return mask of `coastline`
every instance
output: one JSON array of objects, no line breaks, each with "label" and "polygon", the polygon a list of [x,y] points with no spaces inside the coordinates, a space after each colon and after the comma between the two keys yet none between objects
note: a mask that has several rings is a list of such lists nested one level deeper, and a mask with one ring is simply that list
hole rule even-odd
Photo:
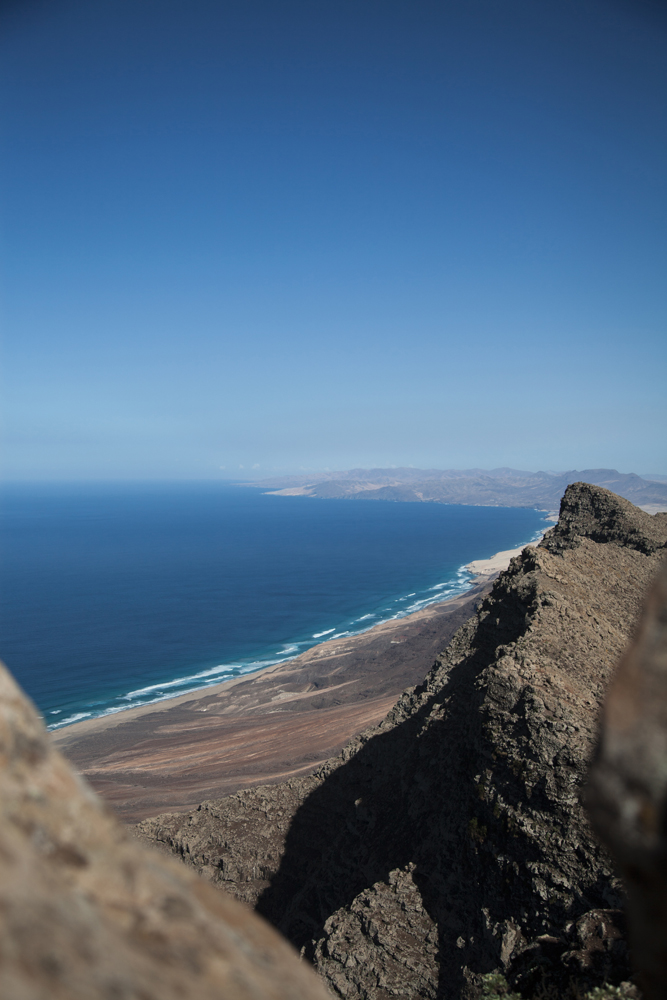
[{"label": "coastline", "polygon": [[[270,671],[299,658],[322,643],[296,641],[285,644],[284,653],[273,654],[249,664],[230,664],[226,670],[223,666],[162,683],[151,686],[158,694],[136,704],[117,704],[124,701],[126,696],[116,696],[116,704],[95,712],[86,710],[75,711],[74,715],[60,721],[50,722],[45,718],[46,729],[53,734],[94,723],[104,719],[112,720],[116,717],[135,718],[131,713],[160,710],[157,706],[182,704],[206,692],[215,692],[223,685],[232,685],[242,682],[247,678]],[[519,554],[526,545],[536,545],[548,529],[544,529],[534,538],[515,549],[498,552],[486,559],[475,560],[458,568],[450,583],[428,588],[432,593],[427,597],[418,598],[412,605],[386,618],[382,618],[361,628],[337,633],[331,639],[355,638],[388,622],[405,619],[430,606],[463,596],[479,584],[491,580],[508,565],[513,556]],[[201,680],[215,672],[223,675],[220,680]],[[554,512],[546,512],[545,520],[555,521]],[[147,694],[151,687],[131,693],[134,695]],[[181,687],[181,693],[164,693],[166,689],[175,689]],[[303,653],[295,652],[299,646],[307,646]],[[376,615],[364,615],[359,621],[365,618],[380,617]]]},{"label": "coastline", "polygon": [[540,539],[539,539],[514,549],[501,551],[486,559],[475,560],[467,564],[464,569],[472,574],[476,584],[491,581],[501,572],[508,568],[511,559],[517,556],[529,545],[537,545]]},{"label": "coastline", "polygon": [[197,691],[100,717],[88,719],[51,732],[50,739],[126,821],[131,822],[167,811],[182,811],[246,787],[277,782],[312,771],[363,730],[380,722],[405,688],[420,683],[436,657],[490,589],[493,579],[524,546],[474,562],[476,577],[470,590],[405,616],[385,621],[355,635],[327,640],[286,661]]},{"label": "coastline", "polygon": [[[90,713],[76,714],[72,719],[48,724],[45,719],[47,731],[53,734],[79,726],[121,716],[128,719],[130,713],[158,710],[161,705],[181,704],[206,692],[213,692],[227,685],[233,685],[260,674],[277,669],[332,641],[354,639],[393,621],[401,621],[434,605],[445,603],[468,594],[477,584],[477,572],[469,571],[467,566],[460,566],[451,583],[429,588],[432,593],[427,598],[419,598],[408,608],[352,631],[337,632],[330,639],[317,642],[294,641],[285,644],[285,651],[247,664],[245,669],[239,665],[228,665],[227,676],[220,680],[204,682],[198,679],[213,672],[208,670],[178,680],[155,684],[154,688],[163,691],[176,685],[184,686],[185,690],[179,694],[161,694],[140,704],[107,708],[96,714]],[[491,577],[482,571],[479,575],[479,583]],[[311,638],[318,638],[336,630],[332,628]],[[301,645],[307,648],[301,653],[294,652]],[[378,616],[367,614],[356,621]],[[407,599],[400,597],[399,602]],[[223,671],[222,667],[215,672]],[[486,561],[480,560],[480,565]]]},{"label": "coastline", "polygon": [[514,549],[501,551],[486,559],[474,560],[464,566],[464,570],[472,574],[475,584],[491,581],[501,572],[507,569],[512,559],[519,555],[528,546],[535,546],[539,543],[551,526],[558,521],[558,511],[545,511],[545,521],[551,522],[549,526],[542,531],[538,537]]}]

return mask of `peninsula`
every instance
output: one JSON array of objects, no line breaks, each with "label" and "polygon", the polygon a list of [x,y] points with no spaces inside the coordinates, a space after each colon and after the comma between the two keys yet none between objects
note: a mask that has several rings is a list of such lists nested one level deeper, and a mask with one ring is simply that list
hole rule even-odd
[{"label": "peninsula", "polygon": [[356,469],[340,472],[320,472],[305,476],[290,476],[245,483],[277,495],[306,496],[323,499],[381,500],[399,502],[431,502],[469,505],[530,507],[556,511],[567,485],[581,481],[606,488],[652,514],[667,509],[667,482],[643,478],[633,473],[625,474],[613,469],[591,469],[558,473],[546,472],[529,472],[505,467],[489,470],[476,468],[465,470],[423,470],[410,468]]}]

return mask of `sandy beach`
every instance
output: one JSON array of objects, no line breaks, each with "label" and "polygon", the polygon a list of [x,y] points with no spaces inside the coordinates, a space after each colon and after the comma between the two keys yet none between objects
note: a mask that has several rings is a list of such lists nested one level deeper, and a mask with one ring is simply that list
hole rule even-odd
[{"label": "sandy beach", "polygon": [[501,572],[508,567],[511,559],[520,554],[526,546],[522,546],[514,549],[502,551],[487,559],[479,560],[475,560],[463,567],[474,576],[476,583],[492,580]]},{"label": "sandy beach", "polygon": [[324,642],[285,663],[193,693],[69,726],[51,734],[51,738],[106,801],[129,823],[164,811],[185,811],[206,799],[216,798],[253,785],[271,783],[312,771],[324,760],[338,752],[351,737],[380,721],[405,688],[421,682],[435,658],[490,588],[493,579],[520,548],[469,564],[476,577],[475,586],[463,595],[373,627],[360,635]]},{"label": "sandy beach", "polygon": [[[511,559],[519,555],[527,545],[523,545],[513,549],[501,551],[486,559],[476,560],[466,564],[464,568],[474,576],[476,584],[492,580],[501,572],[509,566]],[[545,520],[554,523],[558,520],[558,515],[556,511],[547,513]],[[534,541],[528,544],[537,545],[551,525],[550,523]]]}]

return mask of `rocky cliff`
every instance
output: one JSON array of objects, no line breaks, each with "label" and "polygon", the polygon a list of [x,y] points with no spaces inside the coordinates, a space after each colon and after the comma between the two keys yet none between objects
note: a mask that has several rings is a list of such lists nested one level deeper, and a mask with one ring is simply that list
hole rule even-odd
[{"label": "rocky cliff", "polygon": [[489,991],[489,974],[497,969],[525,996],[561,996],[605,982],[621,982],[630,972],[622,925],[622,891],[608,857],[593,834],[578,798],[596,741],[599,706],[614,665],[632,633],[644,593],[659,564],[667,542],[667,515],[650,516],[605,489],[577,482],[565,491],[558,523],[536,548],[528,547],[501,576],[475,616],[461,628],[419,687],[406,691],[383,722],[354,741],[310,777],[255,789],[202,805],[190,814],[162,817],[142,823],[139,833],[177,854],[219,886],[252,903],[312,961],[336,996],[355,998],[476,996]]}]

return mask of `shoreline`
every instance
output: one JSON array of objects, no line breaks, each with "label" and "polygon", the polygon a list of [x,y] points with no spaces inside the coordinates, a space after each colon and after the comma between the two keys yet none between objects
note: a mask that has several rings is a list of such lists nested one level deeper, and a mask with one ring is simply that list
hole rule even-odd
[{"label": "shoreline", "polygon": [[545,521],[550,522],[549,527],[542,530],[538,537],[514,549],[500,551],[487,559],[474,560],[462,567],[466,571],[472,574],[474,583],[480,583],[494,579],[498,574],[508,568],[512,559],[519,555],[527,546],[537,546],[546,533],[558,520],[558,511],[545,511]]},{"label": "shoreline", "polygon": [[[326,645],[332,639],[319,643],[314,643],[301,652],[286,656],[271,663],[226,678],[217,682],[192,687],[181,694],[163,695],[139,705],[106,709],[98,714],[76,719],[77,712],[71,722],[64,721],[45,724],[48,732],[55,735],[75,727],[84,727],[102,720],[112,720],[119,715],[126,718],[139,716],[127,714],[158,710],[160,705],[177,705],[201,696],[205,692],[216,692],[223,686],[232,686],[252,677],[272,671],[299,659],[310,651]],[[458,591],[454,582],[450,585],[456,591],[442,600],[437,595],[417,602],[423,606],[411,611],[400,612],[388,618],[377,621],[365,628],[333,637],[337,641],[342,638],[355,639],[390,622],[406,620],[430,607],[463,597],[479,585],[490,581],[509,565],[510,559],[517,555],[528,545],[538,544],[548,527],[538,537],[514,549],[501,551],[486,559],[475,560],[459,567],[455,574],[468,573],[471,579]],[[550,520],[558,519],[551,512],[546,512]],[[174,681],[168,681],[162,687],[173,685]],[[286,642],[286,649],[295,644]]]},{"label": "shoreline", "polygon": [[[421,683],[436,658],[490,590],[500,557],[498,552],[490,560],[477,560],[479,573],[470,590],[406,615],[379,623],[359,634],[323,641],[287,661],[186,694],[72,724],[50,733],[51,741],[127,823],[162,813],[186,811],[209,799],[217,799],[244,788],[283,781],[312,771],[343,748],[354,736],[381,721],[405,689]],[[515,549],[502,554],[506,565]]]},{"label": "shoreline", "polygon": [[[341,656],[356,640],[372,635],[382,636],[394,633],[397,629],[429,617],[429,613],[472,597],[477,591],[495,578],[499,571],[492,571],[490,575],[481,572],[468,590],[440,601],[435,601],[421,609],[406,615],[379,622],[360,632],[338,639],[325,640],[310,647],[302,653],[292,656],[275,664],[179,695],[164,698],[142,705],[116,711],[75,722],[57,729],[49,730],[52,740],[58,745],[70,742],[67,734],[79,736],[106,730],[155,713],[163,713],[190,703],[218,697],[241,685],[262,679],[269,679],[289,666],[292,670],[300,664],[317,658]],[[390,640],[390,644],[398,644],[397,640]],[[478,562],[491,562],[491,559]]]},{"label": "shoreline", "polygon": [[435,659],[492,586],[488,582],[441,603],[431,605],[407,617],[384,622],[357,636],[320,643],[288,662],[171,699],[76,723],[50,734],[50,740],[127,823],[163,813],[186,811],[209,799],[217,799],[247,787],[270,784],[312,772],[359,733],[379,723],[405,689],[421,682]]},{"label": "shoreline", "polygon": [[539,539],[514,549],[501,551],[486,559],[475,560],[467,564],[464,569],[473,575],[473,579],[476,584],[494,579],[501,572],[508,568],[512,558],[518,556],[527,546],[536,545],[542,539]]}]

